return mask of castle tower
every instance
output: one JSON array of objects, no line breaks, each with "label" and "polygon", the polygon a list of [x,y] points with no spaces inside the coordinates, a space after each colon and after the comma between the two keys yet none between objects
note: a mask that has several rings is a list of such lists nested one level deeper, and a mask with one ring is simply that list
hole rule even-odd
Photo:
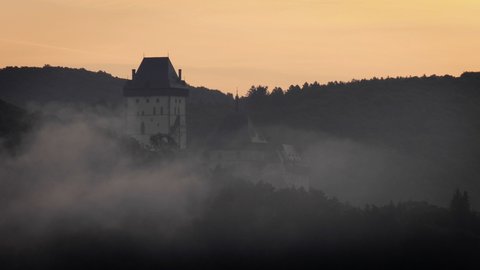
[{"label": "castle tower", "polygon": [[125,84],[123,91],[125,102],[125,131],[127,135],[133,137],[143,145],[147,146],[151,145],[151,137],[158,135],[167,142],[171,142],[180,149],[185,149],[187,145],[186,108],[186,101],[189,91],[189,86],[181,79],[181,69],[178,76],[168,57],[149,57],[143,59],[137,71],[132,69],[132,79]]}]

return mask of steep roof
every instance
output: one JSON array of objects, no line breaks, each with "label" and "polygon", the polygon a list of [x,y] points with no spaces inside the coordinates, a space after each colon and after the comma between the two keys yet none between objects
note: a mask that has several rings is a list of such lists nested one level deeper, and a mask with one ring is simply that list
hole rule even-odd
[{"label": "steep roof", "polygon": [[127,82],[124,88],[124,96],[141,96],[164,95],[173,95],[184,96],[188,95],[188,87],[186,83],[179,78],[169,58],[167,57],[148,57],[143,59],[132,80]]}]

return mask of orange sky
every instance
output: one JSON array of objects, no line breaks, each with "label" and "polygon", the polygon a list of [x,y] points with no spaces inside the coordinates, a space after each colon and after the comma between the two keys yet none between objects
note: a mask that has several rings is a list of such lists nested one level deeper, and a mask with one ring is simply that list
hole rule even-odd
[{"label": "orange sky", "polygon": [[241,94],[253,84],[286,87],[291,84],[317,81],[322,82],[389,76],[444,74],[458,75],[464,71],[480,71],[480,1],[476,0],[416,0],[352,0],[348,1],[336,0],[196,0],[17,0],[3,2],[0,9],[0,66],[41,66],[45,64],[85,68],[93,70],[104,70],[117,76],[127,78],[132,68],[137,68],[143,56],[170,56],[175,67],[184,69],[186,79],[191,85],[211,87],[234,93],[237,86]]}]

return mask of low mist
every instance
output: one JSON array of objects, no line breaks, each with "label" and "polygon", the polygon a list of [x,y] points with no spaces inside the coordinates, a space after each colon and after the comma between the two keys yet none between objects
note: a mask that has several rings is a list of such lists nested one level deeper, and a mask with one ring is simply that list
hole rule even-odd
[{"label": "low mist", "polygon": [[477,197],[480,193],[477,184],[460,174],[455,175],[456,171],[450,166],[444,164],[433,158],[410,152],[406,149],[398,149],[385,144],[338,137],[322,132],[316,132],[290,128],[282,126],[267,126],[262,129],[271,140],[281,143],[289,143],[295,145],[300,151],[310,170],[310,186],[321,190],[330,196],[334,196],[341,200],[360,207],[370,204],[385,205],[391,202],[414,201],[424,201],[445,207],[449,204],[452,193],[456,188],[468,190],[472,195],[472,204],[476,209],[479,205],[480,201]]},{"label": "low mist", "polygon": [[8,244],[14,245],[23,244],[19,239],[31,240],[60,231],[73,232],[94,228],[98,230],[119,230],[129,234],[142,234],[161,237],[167,237],[189,223],[194,217],[200,214],[202,203],[208,191],[208,187],[195,162],[190,160],[141,163],[133,158],[120,143],[121,125],[121,117],[101,108],[75,108],[52,104],[42,108],[43,121],[37,124],[36,129],[25,137],[18,153],[14,157],[4,154],[1,158],[0,173],[2,177],[0,183],[1,212],[0,229],[3,245]]},{"label": "low mist", "polygon": [[[259,263],[296,265],[307,262],[349,267],[362,263],[377,263],[379,256],[387,263],[409,256],[414,260],[420,253],[423,259],[439,263],[471,263],[473,251],[477,250],[478,217],[458,190],[458,207],[453,204],[451,212],[447,208],[454,190],[454,182],[444,181],[442,170],[432,161],[384,146],[336,137],[321,133],[307,132],[281,127],[264,128],[270,141],[295,144],[309,166],[310,189],[277,186],[252,179],[241,179],[224,170],[208,170],[201,152],[167,156],[145,150],[133,141],[123,136],[122,112],[99,106],[86,107],[61,104],[29,107],[38,114],[34,128],[22,137],[22,143],[12,152],[2,150],[0,168],[0,262],[18,268],[47,267],[69,268],[73,265],[79,268],[137,268],[141,266],[185,266],[197,268],[200,262],[207,266],[250,267]],[[457,230],[469,232],[468,236],[456,235]],[[426,245],[433,246],[425,253]],[[439,253],[452,255],[438,257]]]}]

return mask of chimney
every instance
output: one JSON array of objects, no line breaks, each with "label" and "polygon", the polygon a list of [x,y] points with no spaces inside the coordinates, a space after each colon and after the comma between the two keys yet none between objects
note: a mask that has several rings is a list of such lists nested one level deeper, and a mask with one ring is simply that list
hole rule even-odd
[{"label": "chimney", "polygon": [[136,69],[132,69],[132,80],[134,80],[136,72]]},{"label": "chimney", "polygon": [[180,69],[178,70],[179,74],[179,78],[181,82],[182,79],[182,69]]}]

